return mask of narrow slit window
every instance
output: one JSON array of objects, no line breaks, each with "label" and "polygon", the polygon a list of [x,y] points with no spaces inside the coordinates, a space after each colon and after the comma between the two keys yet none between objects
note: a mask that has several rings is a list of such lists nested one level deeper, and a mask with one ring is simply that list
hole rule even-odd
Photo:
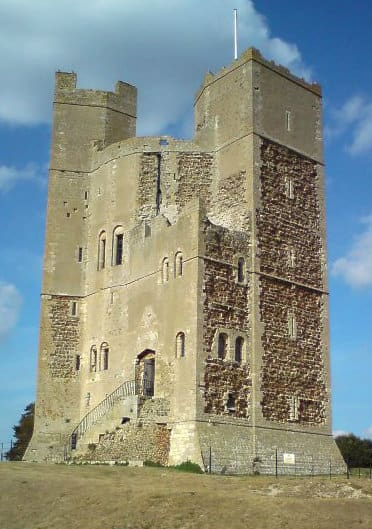
[{"label": "narrow slit window", "polygon": [[78,249],[78,262],[80,262],[81,263],[83,259],[83,249],[84,248],[80,247]]},{"label": "narrow slit window", "polygon": [[174,271],[175,277],[178,277],[183,275],[183,256],[181,252],[177,252],[177,253],[175,256],[175,264]]},{"label": "narrow slit window", "polygon": [[106,260],[106,236],[105,232],[102,232],[99,238],[98,257],[98,270],[100,270],[105,268]]},{"label": "narrow slit window", "polygon": [[103,370],[108,370],[109,362],[109,349],[107,346],[103,351]]},{"label": "narrow slit window", "polygon": [[116,237],[116,245],[115,260],[115,264],[118,265],[122,264],[123,252],[123,234],[117,234]]},{"label": "narrow slit window", "polygon": [[225,359],[225,358],[227,354],[227,350],[228,338],[226,333],[219,333],[218,339],[217,354],[218,358],[221,359]]},{"label": "narrow slit window", "polygon": [[245,281],[245,261],[243,257],[240,257],[238,260],[238,268],[237,275],[238,283],[244,283]]},{"label": "narrow slit window", "polygon": [[80,370],[81,363],[81,359],[80,355],[76,355],[75,358],[75,370],[78,371]]},{"label": "narrow slit window", "polygon": [[288,318],[288,326],[289,336],[291,339],[295,339],[297,334],[297,329],[296,320],[294,314],[290,314]]},{"label": "narrow slit window", "polygon": [[176,337],[176,356],[177,358],[181,357],[185,357],[185,335],[183,332],[179,332]]},{"label": "narrow slit window", "polygon": [[168,258],[164,258],[162,262],[162,283],[165,283],[169,281],[169,260]]},{"label": "narrow slit window", "polygon": [[285,186],[286,184],[286,195],[289,199],[293,200],[295,195],[294,180],[292,176],[288,176],[286,179]]},{"label": "narrow slit window", "polygon": [[73,316],[77,316],[77,303],[78,302],[74,301],[72,302],[71,303],[71,315]]},{"label": "narrow slit window", "polygon": [[234,412],[236,408],[236,398],[234,393],[230,392],[227,394],[226,405],[226,410],[229,412]]},{"label": "narrow slit window", "polygon": [[96,372],[97,370],[97,350],[95,346],[93,346],[90,351],[90,371],[92,372]]},{"label": "narrow slit window", "polygon": [[291,131],[291,124],[292,126],[291,119],[291,111],[287,110],[285,114],[286,125],[286,129],[287,131]]},{"label": "narrow slit window", "polygon": [[236,338],[235,343],[235,356],[234,358],[237,363],[241,363],[243,359],[243,353],[244,341],[243,337],[240,336]]},{"label": "narrow slit window", "polygon": [[299,419],[300,398],[296,395],[292,395],[289,400],[289,420],[292,421],[298,421]]}]

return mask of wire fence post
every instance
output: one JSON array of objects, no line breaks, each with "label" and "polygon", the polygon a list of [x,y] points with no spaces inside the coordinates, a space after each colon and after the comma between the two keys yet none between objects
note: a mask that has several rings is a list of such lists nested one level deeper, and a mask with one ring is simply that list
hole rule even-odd
[{"label": "wire fence post", "polygon": [[212,472],[212,450],[210,445],[209,450],[209,474],[213,473]]},{"label": "wire fence post", "polygon": [[277,479],[278,477],[278,451],[276,447],[275,452],[275,475]]},{"label": "wire fence post", "polygon": [[371,480],[372,476],[372,467],[370,463],[369,468],[369,477]]},{"label": "wire fence post", "polygon": [[331,480],[332,476],[332,463],[330,459],[329,464],[329,477]]},{"label": "wire fence post", "polygon": [[350,479],[350,470],[349,463],[349,459],[346,460],[347,474],[347,479]]}]

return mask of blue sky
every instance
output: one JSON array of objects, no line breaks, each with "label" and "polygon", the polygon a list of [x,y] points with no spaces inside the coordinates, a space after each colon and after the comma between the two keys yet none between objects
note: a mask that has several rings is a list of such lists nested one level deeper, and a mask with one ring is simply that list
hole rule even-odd
[{"label": "blue sky", "polygon": [[296,73],[323,86],[324,108],[329,267],[332,380],[333,396],[333,429],[372,437],[372,91],[372,3],[368,0],[314,0],[310,3],[291,0],[235,0],[140,0],[66,0],[60,3],[42,0],[0,0],[0,62],[2,70],[0,93],[0,199],[3,228],[0,250],[0,335],[2,362],[0,374],[0,442],[9,443],[13,425],[35,394],[39,319],[39,301],[43,247],[52,96],[55,70],[77,71],[79,87],[112,90],[117,79],[136,84],[139,90],[138,135],[170,133],[180,137],[191,136],[193,96],[207,70],[215,71],[232,61],[232,9],[239,9],[239,51],[252,45],[259,48],[265,56],[287,66]]}]

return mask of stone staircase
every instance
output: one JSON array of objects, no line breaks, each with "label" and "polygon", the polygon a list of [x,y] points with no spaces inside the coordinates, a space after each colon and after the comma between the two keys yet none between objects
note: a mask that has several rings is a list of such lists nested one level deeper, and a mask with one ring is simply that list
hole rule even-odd
[{"label": "stone staircase", "polygon": [[134,380],[130,380],[124,382],[119,386],[96,406],[86,414],[75,428],[71,434],[69,444],[65,448],[65,459],[69,459],[85,450],[89,443],[98,441],[99,435],[107,431],[110,431],[122,423],[123,418],[137,418],[139,398],[136,391],[136,385]]}]

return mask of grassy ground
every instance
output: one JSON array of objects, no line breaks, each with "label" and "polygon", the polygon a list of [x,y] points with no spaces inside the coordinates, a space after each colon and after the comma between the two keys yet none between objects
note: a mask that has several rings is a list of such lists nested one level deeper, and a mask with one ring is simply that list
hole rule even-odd
[{"label": "grassy ground", "polygon": [[190,474],[159,468],[142,468],[95,466],[74,466],[19,463],[0,463],[0,529],[7,529],[241,529],[276,529],[281,528],[306,529],[310,528],[329,529],[372,529],[372,480],[353,478],[314,478],[236,477]]}]

